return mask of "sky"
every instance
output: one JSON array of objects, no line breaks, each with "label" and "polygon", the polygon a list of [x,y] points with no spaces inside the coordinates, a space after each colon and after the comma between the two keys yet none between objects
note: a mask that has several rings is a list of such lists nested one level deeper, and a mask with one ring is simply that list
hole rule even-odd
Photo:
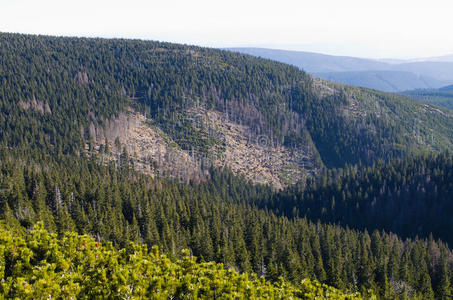
[{"label": "sky", "polygon": [[79,0],[75,1],[57,0],[0,0],[0,32],[11,32],[69,36],[137,38],[216,47],[254,46],[281,49],[309,51],[329,54],[376,58],[413,58],[439,56],[453,53],[453,39],[451,31],[453,27],[453,0],[372,0],[295,0],[187,0],[183,1],[169,0],[121,0]]}]

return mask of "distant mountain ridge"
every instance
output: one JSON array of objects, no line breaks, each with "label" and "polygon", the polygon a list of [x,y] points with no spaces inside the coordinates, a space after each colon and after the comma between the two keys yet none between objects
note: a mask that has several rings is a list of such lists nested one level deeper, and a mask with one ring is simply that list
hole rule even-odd
[{"label": "distant mountain ridge", "polygon": [[438,89],[417,89],[406,91],[401,93],[409,97],[426,103],[433,104],[441,106],[448,108],[453,109],[453,85],[449,85]]},{"label": "distant mountain ridge", "polygon": [[408,60],[408,62],[428,62],[426,61],[435,62],[453,62],[453,54],[449,54],[451,55],[446,55],[434,57],[420,58]]},{"label": "distant mountain ridge", "polygon": [[448,91],[453,91],[453,85],[448,85],[450,86],[446,86],[439,89],[441,90]]},{"label": "distant mountain ridge", "polygon": [[409,59],[393,59],[391,58],[377,59],[378,61],[393,64],[400,64],[418,62],[453,62],[453,54],[449,54],[451,55],[447,55],[432,57],[428,57]]},{"label": "distant mountain ridge", "polygon": [[401,91],[419,89],[423,88],[428,89],[435,87],[440,87],[445,85],[446,81],[439,80],[428,76],[422,76],[406,71],[351,71],[349,72],[339,72],[319,73],[315,73],[315,75],[328,80],[356,86],[372,88],[378,90],[389,92],[397,92]]},{"label": "distant mountain ridge", "polygon": [[296,66],[310,73],[333,72],[361,71],[376,70],[385,70],[388,64],[380,61],[346,56],[337,56],[322,54],[311,52],[296,51],[272,49],[260,48],[228,48],[227,50],[274,60]]},{"label": "distant mountain ridge", "polygon": [[342,83],[375,89],[388,92],[399,92],[412,89],[439,88],[453,83],[453,62],[450,61],[450,56],[435,58],[431,61],[427,60],[406,61],[402,60],[377,60],[343,56],[335,56],[309,52],[256,48],[229,48],[229,50],[260,57],[274,60],[296,66],[310,73],[325,79]]}]

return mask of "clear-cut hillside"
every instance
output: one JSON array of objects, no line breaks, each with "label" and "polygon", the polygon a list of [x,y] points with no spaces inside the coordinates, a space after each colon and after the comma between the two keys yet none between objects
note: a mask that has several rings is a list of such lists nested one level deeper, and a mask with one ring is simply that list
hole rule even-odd
[{"label": "clear-cut hillside", "polygon": [[[125,147],[133,166],[150,173],[201,180],[206,169],[212,166],[228,166],[235,172],[257,182],[271,183],[279,188],[316,173],[324,166],[330,168],[359,163],[370,164],[379,159],[389,159],[415,153],[453,149],[453,120],[450,111],[416,103],[402,96],[342,85],[316,79],[293,66],[232,52],[198,47],[148,41],[65,38],[11,34],[0,34],[0,127],[0,142],[8,147],[41,155],[43,151],[54,156],[92,154],[107,140],[111,154],[104,159],[120,159]],[[130,114],[134,115],[129,123],[127,119]]]},{"label": "clear-cut hillside", "polygon": [[[310,146],[304,147],[290,147],[273,145],[266,136],[253,137],[247,134],[249,129],[245,126],[236,124],[226,119],[224,114],[214,111],[191,109],[186,112],[195,126],[196,130],[206,130],[214,132],[221,143],[210,148],[209,155],[198,155],[191,150],[183,150],[166,134],[154,124],[152,119],[147,118],[141,113],[129,111],[110,121],[106,129],[93,129],[93,135],[92,139],[95,143],[92,153],[97,153],[103,163],[113,162],[120,165],[123,153],[128,153],[128,157],[135,169],[154,176],[163,176],[185,180],[190,179],[197,181],[205,180],[209,174],[207,170],[210,166],[219,167],[228,167],[236,174],[241,175],[254,182],[273,185],[276,189],[280,189],[317,173],[320,167],[313,157],[313,151]],[[89,144],[85,148],[89,152]]]}]

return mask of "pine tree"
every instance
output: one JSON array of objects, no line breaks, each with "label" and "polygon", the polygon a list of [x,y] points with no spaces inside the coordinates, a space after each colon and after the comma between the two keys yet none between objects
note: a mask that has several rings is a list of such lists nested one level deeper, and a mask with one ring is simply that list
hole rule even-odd
[{"label": "pine tree", "polygon": [[420,292],[423,296],[424,299],[434,299],[434,293],[432,289],[430,276],[426,273],[425,272],[422,276],[421,280],[419,284],[420,287],[419,288]]}]

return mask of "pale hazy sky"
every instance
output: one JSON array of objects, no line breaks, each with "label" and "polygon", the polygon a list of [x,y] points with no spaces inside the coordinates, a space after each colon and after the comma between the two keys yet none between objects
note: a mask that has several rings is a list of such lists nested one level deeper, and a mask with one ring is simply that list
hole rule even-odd
[{"label": "pale hazy sky", "polygon": [[57,0],[0,0],[0,31],[41,34],[79,36],[117,37],[136,38],[194,44],[215,47],[244,46],[260,46],[321,52],[331,54],[381,58],[385,57],[408,58],[453,54],[453,1],[449,0],[342,0],[300,0],[296,1],[280,0],[228,0],[188,0],[184,1],[168,0],[126,0],[122,1],[110,0],[79,0],[75,1]]}]

